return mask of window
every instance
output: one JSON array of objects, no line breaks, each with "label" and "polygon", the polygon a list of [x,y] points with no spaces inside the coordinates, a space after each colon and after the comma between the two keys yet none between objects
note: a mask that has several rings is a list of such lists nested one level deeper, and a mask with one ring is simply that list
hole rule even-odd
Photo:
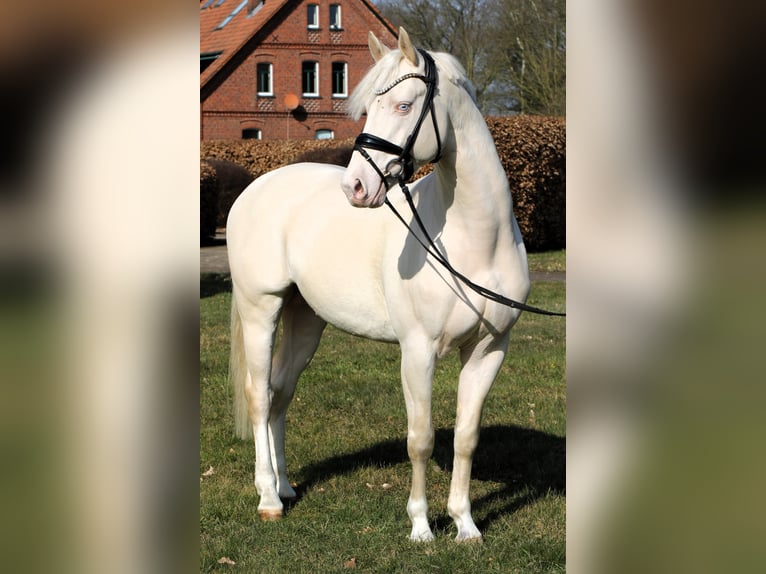
[{"label": "window", "polygon": [[259,12],[262,8],[264,4],[265,3],[261,0],[258,4],[249,8],[247,14],[247,18],[249,18],[253,16]]},{"label": "window", "polygon": [[347,64],[344,62],[332,62],[332,97],[347,97]]},{"label": "window", "polygon": [[307,4],[307,27],[310,29],[319,29],[319,5],[315,4]]},{"label": "window", "polygon": [[327,140],[334,139],[334,132],[329,129],[318,129],[315,134],[315,139],[320,140]]},{"label": "window", "polygon": [[216,27],[216,30],[219,30],[223,28],[248,4],[249,0],[244,0]]},{"label": "window", "polygon": [[272,69],[272,64],[268,63],[257,63],[257,95],[262,96],[273,96],[273,85],[272,80],[273,76]]},{"label": "window", "polygon": [[200,55],[200,73],[204,72],[206,68],[216,60],[220,56],[221,52],[216,52],[214,53],[205,53]]},{"label": "window", "polygon": [[341,6],[338,4],[330,4],[330,29],[335,30],[339,30],[342,28],[341,21]]},{"label": "window", "polygon": [[262,140],[262,133],[260,129],[254,128],[246,128],[242,130],[242,139],[253,139]]},{"label": "window", "polygon": [[317,78],[318,80],[318,63],[316,62],[307,61],[302,63],[302,91],[304,96],[317,96],[319,95]]}]

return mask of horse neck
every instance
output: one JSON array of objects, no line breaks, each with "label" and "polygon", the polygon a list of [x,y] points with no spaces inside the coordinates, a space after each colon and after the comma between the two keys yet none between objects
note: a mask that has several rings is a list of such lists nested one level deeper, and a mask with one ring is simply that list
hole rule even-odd
[{"label": "horse neck", "polygon": [[506,174],[496,152],[494,141],[483,117],[475,105],[466,103],[465,110],[461,112],[458,121],[451,122],[453,133],[451,149],[446,149],[442,159],[434,169],[444,191],[447,204],[451,204],[449,212],[465,220],[473,229],[485,229],[493,234],[500,228],[510,227],[511,217],[511,197]]}]

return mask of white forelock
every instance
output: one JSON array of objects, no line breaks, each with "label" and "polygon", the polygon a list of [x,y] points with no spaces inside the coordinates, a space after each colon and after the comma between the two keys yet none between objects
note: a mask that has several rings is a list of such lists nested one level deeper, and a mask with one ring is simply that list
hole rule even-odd
[{"label": "white forelock", "polygon": [[[376,91],[396,80],[399,74],[399,65],[403,57],[399,50],[394,50],[385,55],[369,70],[353,92],[348,103],[348,111],[356,121],[365,113],[369,105],[374,98]],[[457,59],[447,53],[433,52],[431,54],[435,61],[440,80],[448,80],[454,84],[464,88],[475,102],[475,92],[473,86],[466,76],[464,69]]]}]

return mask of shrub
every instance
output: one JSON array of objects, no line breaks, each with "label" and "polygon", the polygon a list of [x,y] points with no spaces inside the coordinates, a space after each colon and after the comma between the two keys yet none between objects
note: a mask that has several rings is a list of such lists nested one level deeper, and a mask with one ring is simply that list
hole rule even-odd
[{"label": "shrub", "polygon": [[219,182],[214,168],[208,162],[200,161],[200,238],[204,240],[215,235],[218,210]]},{"label": "shrub", "polygon": [[266,141],[250,139],[246,140],[218,141],[201,142],[201,158],[206,159],[212,158],[230,161],[246,169],[250,174],[254,178],[282,166],[293,162],[302,153],[317,149],[353,146],[353,139],[343,140],[326,140]]},{"label": "shrub", "polygon": [[514,116],[486,119],[508,178],[514,203],[514,210],[528,251],[540,251],[564,248],[566,244],[566,119],[535,116]]},{"label": "shrub", "polygon": [[[520,115],[509,117],[489,117],[485,120],[494,138],[498,154],[505,169],[514,201],[514,211],[528,251],[541,251],[565,247],[565,231],[566,124],[564,118]],[[283,165],[300,161],[313,161],[346,165],[352,153],[353,139],[324,141],[269,141],[249,140],[202,142],[201,151],[202,158],[217,158],[242,166],[254,178]],[[425,166],[416,173],[416,177],[421,177],[432,170],[432,166]]]},{"label": "shrub", "polygon": [[216,210],[216,225],[219,227],[225,227],[228,213],[235,200],[239,195],[254,179],[252,175],[244,168],[232,161],[212,158],[204,160],[215,172],[218,182],[219,189],[218,194],[218,200]]},{"label": "shrub", "polygon": [[342,147],[325,147],[308,150],[300,154],[294,159],[292,163],[308,162],[323,163],[343,166],[347,166],[350,161],[354,150],[352,146],[344,146]]}]

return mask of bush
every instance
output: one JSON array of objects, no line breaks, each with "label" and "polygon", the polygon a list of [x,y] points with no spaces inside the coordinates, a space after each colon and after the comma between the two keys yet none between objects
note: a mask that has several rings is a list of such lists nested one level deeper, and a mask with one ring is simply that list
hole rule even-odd
[{"label": "bush", "polygon": [[219,182],[214,168],[208,162],[202,161],[200,163],[200,236],[202,240],[211,237],[215,235],[218,210]]},{"label": "bush", "polygon": [[[566,205],[565,196],[566,124],[564,118],[558,118],[522,115],[509,117],[489,117],[485,120],[494,138],[498,153],[507,175],[514,202],[514,211],[528,250],[532,252],[564,248]],[[217,158],[242,166],[254,178],[281,166],[298,161],[314,161],[347,165],[352,152],[353,139],[322,141],[269,141],[250,140],[202,142],[201,153],[202,158]],[[416,173],[416,177],[421,177],[432,170],[432,166],[425,166]]]},{"label": "bush", "polygon": [[350,161],[354,150],[352,145],[340,147],[326,147],[309,150],[300,154],[294,159],[292,163],[310,162],[332,164],[346,167]]},{"label": "bush", "polygon": [[486,119],[508,178],[514,203],[514,211],[528,251],[541,251],[564,248],[566,244],[566,119],[535,116],[514,116]]},{"label": "bush", "polygon": [[246,140],[218,141],[201,142],[201,158],[227,160],[245,168],[250,174],[254,178],[287,164],[294,162],[299,155],[313,150],[353,146],[353,139],[343,140],[327,140],[265,141],[250,139]]},{"label": "bush", "polygon": [[235,200],[244,189],[252,182],[254,178],[246,169],[231,161],[211,158],[205,160],[206,164],[212,167],[215,172],[218,182],[218,198],[216,210],[216,225],[219,227],[225,227],[228,213]]}]

